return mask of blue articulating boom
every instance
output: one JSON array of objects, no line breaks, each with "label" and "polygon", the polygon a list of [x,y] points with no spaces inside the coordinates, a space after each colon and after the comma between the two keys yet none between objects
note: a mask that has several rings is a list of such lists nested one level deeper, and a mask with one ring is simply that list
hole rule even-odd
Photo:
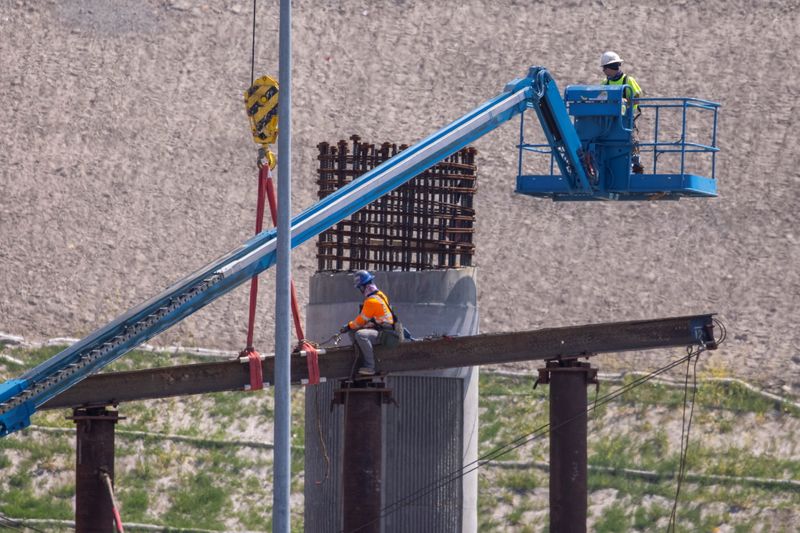
[{"label": "blue articulating boom", "polygon": [[[160,294],[128,311],[111,322],[20,377],[0,385],[0,437],[30,425],[30,416],[47,401],[236,287],[275,264],[277,232],[272,228],[257,235],[236,249],[176,283]],[[454,122],[397,155],[293,218],[291,224],[291,247],[296,247],[411,179],[418,174],[531,107],[535,109],[559,167],[573,190],[583,195],[591,195],[592,188],[581,158],[581,142],[554,81],[544,67],[532,67],[527,77],[510,82],[502,93]]]}]

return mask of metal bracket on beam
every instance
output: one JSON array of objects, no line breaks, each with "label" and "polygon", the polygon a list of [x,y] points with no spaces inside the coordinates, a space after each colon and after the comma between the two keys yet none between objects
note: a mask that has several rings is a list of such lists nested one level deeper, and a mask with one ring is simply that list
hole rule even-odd
[{"label": "metal bracket on beam", "polygon": [[545,385],[550,383],[551,372],[586,372],[586,384],[599,384],[597,377],[597,368],[593,368],[589,362],[580,362],[575,359],[561,359],[557,360],[551,360],[546,362],[546,368],[538,368],[538,376],[533,388],[540,384]]},{"label": "metal bracket on beam", "polygon": [[347,396],[351,394],[357,394],[361,395],[368,394],[375,394],[377,403],[384,404],[397,403],[392,396],[392,389],[386,388],[386,384],[383,377],[376,377],[376,378],[361,380],[344,380],[340,381],[340,388],[335,389],[331,403],[331,411],[335,404],[344,405],[347,400]]}]

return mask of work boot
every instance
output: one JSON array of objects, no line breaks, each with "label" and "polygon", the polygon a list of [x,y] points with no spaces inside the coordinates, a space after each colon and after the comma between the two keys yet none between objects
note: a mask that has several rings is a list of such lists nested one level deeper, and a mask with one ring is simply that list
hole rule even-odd
[{"label": "work boot", "polygon": [[636,174],[643,174],[644,172],[644,167],[639,163],[634,163],[632,167],[632,172]]},{"label": "work boot", "polygon": [[372,368],[366,367],[363,367],[359,368],[358,373],[359,375],[372,376],[376,374],[376,371]]}]

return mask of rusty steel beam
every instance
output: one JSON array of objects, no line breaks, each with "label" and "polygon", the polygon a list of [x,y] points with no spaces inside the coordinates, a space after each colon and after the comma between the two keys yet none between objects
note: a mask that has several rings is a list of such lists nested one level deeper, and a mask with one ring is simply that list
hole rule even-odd
[{"label": "rusty steel beam", "polygon": [[[586,357],[604,353],[686,346],[701,343],[710,348],[716,347],[713,336],[713,314],[575,326],[530,331],[435,339],[404,343],[391,350],[377,346],[375,353],[379,370],[386,373],[430,370],[501,363]],[[90,377],[44,404],[40,409],[49,409],[95,405],[114,405],[122,402],[241,389],[250,383],[248,365],[237,360],[223,362],[196,364],[96,375]],[[331,349],[319,357],[320,376],[330,379],[349,377],[353,366],[353,350],[349,347]],[[292,383],[308,378],[306,359],[294,353],[291,363]],[[273,383],[273,360],[270,356],[262,362],[263,380],[268,383]]]}]

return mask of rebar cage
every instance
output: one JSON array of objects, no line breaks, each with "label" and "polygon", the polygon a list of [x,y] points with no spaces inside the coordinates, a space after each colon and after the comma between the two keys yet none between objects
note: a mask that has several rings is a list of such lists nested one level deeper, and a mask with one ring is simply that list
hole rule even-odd
[{"label": "rebar cage", "polygon": [[[385,195],[319,235],[317,243],[318,271],[370,270],[420,270],[464,267],[472,265],[475,212],[473,202],[477,181],[475,161],[476,150],[468,146],[428,169],[397,189]],[[319,144],[318,197],[324,198],[408,147],[387,142],[379,145],[361,142],[359,135],[352,135],[349,142],[341,140],[334,145],[324,142]]]}]

